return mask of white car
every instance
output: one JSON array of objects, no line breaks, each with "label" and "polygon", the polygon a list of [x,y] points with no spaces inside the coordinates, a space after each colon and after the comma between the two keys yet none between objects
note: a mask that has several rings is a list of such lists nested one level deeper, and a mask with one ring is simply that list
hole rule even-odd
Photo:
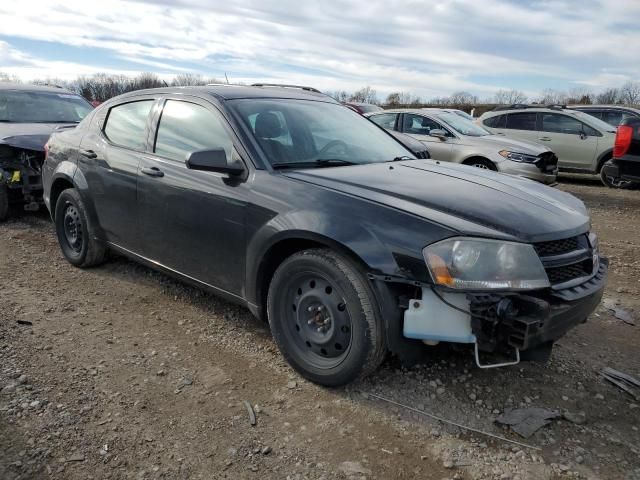
[{"label": "white car", "polygon": [[536,142],[547,146],[558,156],[558,166],[561,171],[580,173],[600,174],[603,183],[611,188],[625,186],[606,174],[601,167],[611,158],[615,136],[615,127],[595,117],[579,111],[553,106],[552,107],[515,105],[500,107],[482,115],[477,123],[491,132],[512,138]]}]

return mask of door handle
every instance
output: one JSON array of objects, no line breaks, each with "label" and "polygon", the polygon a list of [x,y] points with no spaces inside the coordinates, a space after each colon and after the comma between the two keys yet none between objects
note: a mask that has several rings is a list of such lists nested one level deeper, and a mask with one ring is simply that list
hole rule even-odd
[{"label": "door handle", "polygon": [[553,140],[549,137],[539,137],[538,140],[543,141],[550,141]]},{"label": "door handle", "polygon": [[164,172],[159,169],[160,168],[154,167],[152,167],[148,168],[146,167],[141,169],[141,172],[146,175],[153,177],[162,177],[164,176]]},{"label": "door handle", "polygon": [[88,159],[95,159],[97,158],[97,154],[92,150],[80,150],[79,152],[80,154]]}]

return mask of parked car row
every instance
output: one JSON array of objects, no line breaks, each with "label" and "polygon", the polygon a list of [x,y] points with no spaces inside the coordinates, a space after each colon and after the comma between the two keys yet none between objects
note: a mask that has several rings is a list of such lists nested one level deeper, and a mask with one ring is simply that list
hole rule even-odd
[{"label": "parked car row", "polygon": [[[545,179],[555,168],[555,158],[548,148],[491,134],[455,112],[415,111],[372,112],[373,122],[315,90],[289,86],[218,86],[147,89],[115,97],[93,110],[74,128],[52,132],[42,170],[45,203],[51,214],[63,255],[74,265],[85,268],[102,263],[109,249],[242,305],[267,322],[283,357],[303,376],[324,386],[339,386],[373,372],[390,351],[406,363],[422,360],[428,345],[441,342],[466,343],[480,368],[505,365],[486,358],[486,351],[511,355],[511,365],[530,358],[547,359],[556,340],[589,317],[601,300],[608,270],[584,203],[566,192],[495,170],[512,170]],[[417,158],[405,144],[417,141],[453,159],[487,168]]]}]

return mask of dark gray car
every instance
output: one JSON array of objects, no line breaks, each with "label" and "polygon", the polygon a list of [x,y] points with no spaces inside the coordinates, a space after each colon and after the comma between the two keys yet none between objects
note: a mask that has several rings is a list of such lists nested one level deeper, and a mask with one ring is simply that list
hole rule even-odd
[{"label": "dark gray car", "polygon": [[117,97],[96,108],[76,129],[53,133],[43,171],[45,194],[63,254],[73,264],[85,268],[103,262],[109,249],[248,307],[255,315],[268,321],[275,340],[286,360],[305,377],[322,385],[338,386],[374,371],[389,351],[408,363],[417,360],[435,342],[467,343],[479,366],[487,366],[481,351],[506,351],[516,362],[527,354],[549,352],[554,341],[588,318],[602,297],[607,269],[583,203],[569,194],[532,181],[467,166],[415,158],[399,141],[366,119],[321,93],[285,88],[210,86],[146,90]]},{"label": "dark gray car", "polygon": [[20,84],[0,83],[0,221],[5,219],[8,214],[10,204],[22,205],[29,210],[37,210],[42,203],[41,168],[45,153],[45,145],[50,135],[55,129],[68,126],[74,126],[83,119],[92,108],[90,104],[81,97],[61,88]]}]

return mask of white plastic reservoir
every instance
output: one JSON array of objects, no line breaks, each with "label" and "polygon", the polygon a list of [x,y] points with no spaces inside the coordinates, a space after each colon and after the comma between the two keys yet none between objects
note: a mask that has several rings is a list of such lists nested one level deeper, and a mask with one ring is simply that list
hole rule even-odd
[{"label": "white plastic reservoir", "polygon": [[405,337],[435,342],[475,343],[476,339],[472,332],[470,315],[464,312],[469,312],[469,302],[464,294],[450,293],[441,293],[442,297],[448,302],[464,311],[462,312],[444,303],[435,295],[431,289],[422,289],[422,300],[413,299],[409,301],[409,306],[404,315],[404,324],[403,333]]}]

